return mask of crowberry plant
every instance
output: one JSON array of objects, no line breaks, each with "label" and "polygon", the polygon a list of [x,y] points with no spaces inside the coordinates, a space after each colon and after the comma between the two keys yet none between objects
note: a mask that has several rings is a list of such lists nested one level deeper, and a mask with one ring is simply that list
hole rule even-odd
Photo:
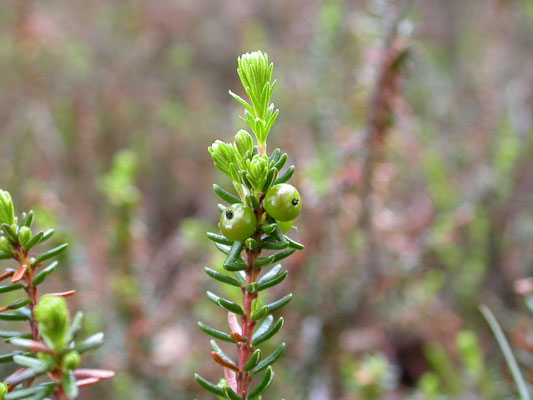
[{"label": "crowberry plant", "polygon": [[[6,262],[12,261],[16,268],[7,267],[0,275],[0,281],[10,280],[7,284],[0,286],[0,294],[8,293],[7,298],[22,291],[22,295],[10,299],[8,304],[0,308],[0,320],[15,323],[19,321],[26,321],[29,329],[0,331],[0,337],[19,350],[0,356],[0,362],[5,363],[13,362],[20,367],[0,384],[0,399],[10,400],[19,399],[37,400],[54,398],[57,400],[74,399],[78,397],[80,387],[88,386],[114,376],[113,371],[77,368],[81,365],[81,354],[100,346],[103,342],[103,333],[98,333],[84,340],[79,340],[79,335],[82,328],[83,315],[80,311],[71,319],[66,303],[65,298],[76,294],[73,290],[39,296],[38,291],[45,280],[59,265],[58,261],[48,262],[66,249],[66,243],[38,255],[34,254],[36,248],[47,241],[53,234],[55,230],[32,232],[33,212],[23,213],[20,218],[16,217],[13,201],[8,192],[0,190],[0,260]],[[39,378],[48,376],[48,381]]]},{"label": "crowberry plant", "polygon": [[[203,387],[221,399],[238,400],[250,400],[259,399],[273,381],[274,374],[272,366],[283,354],[286,346],[282,343],[270,354],[266,355],[259,346],[272,338],[282,328],[284,321],[282,317],[275,319],[273,314],[291,301],[291,293],[265,305],[262,292],[282,282],[288,274],[278,262],[304,247],[285,235],[301,211],[302,203],[301,197],[296,188],[286,183],[292,177],[295,167],[291,166],[281,173],[288,157],[277,148],[268,156],[266,142],[269,132],[277,117],[278,111],[270,101],[276,82],[272,80],[273,64],[269,63],[267,54],[258,51],[242,55],[238,60],[238,74],[250,102],[230,91],[230,95],[245,108],[243,119],[253,132],[256,142],[246,130],[241,130],[235,135],[233,143],[225,143],[218,140],[208,149],[216,167],[230,178],[237,195],[228,192],[217,185],[213,185],[215,193],[228,205],[219,204],[221,234],[208,232],[208,236],[226,257],[222,270],[204,269],[208,276],[224,284],[240,288],[242,293],[242,303],[237,303],[207,291],[207,298],[226,311],[230,333],[199,323],[200,329],[213,338],[211,342],[212,358],[223,367],[225,378],[218,384],[214,384],[195,374],[195,379]],[[235,344],[238,356],[235,360],[224,353],[214,339]]]}]

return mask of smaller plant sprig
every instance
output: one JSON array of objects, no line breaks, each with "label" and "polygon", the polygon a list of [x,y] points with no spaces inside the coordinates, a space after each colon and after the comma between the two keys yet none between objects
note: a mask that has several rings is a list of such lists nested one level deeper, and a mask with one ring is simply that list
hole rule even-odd
[{"label": "smaller plant sprig", "polygon": [[[112,371],[92,369],[79,369],[82,354],[101,345],[103,341],[103,334],[99,333],[81,341],[77,340],[83,324],[83,314],[79,311],[71,321],[65,298],[76,294],[73,290],[45,295],[39,298],[38,289],[45,280],[59,265],[58,260],[46,265],[49,261],[63,252],[68,244],[64,244],[34,256],[33,251],[37,246],[47,241],[53,234],[55,230],[41,231],[34,234],[31,229],[34,216],[33,212],[23,213],[20,218],[16,218],[13,200],[8,192],[0,190],[0,260],[14,260],[19,266],[15,269],[8,268],[0,276],[0,281],[10,279],[9,283],[0,287],[0,293],[23,291],[25,296],[0,308],[0,321],[28,321],[30,333],[12,330],[0,332],[0,337],[20,350],[0,356],[0,362],[14,362],[21,367],[0,385],[0,398],[5,400],[24,399],[38,400],[53,397],[58,400],[78,398],[79,388],[91,385],[114,376]],[[35,379],[46,374],[51,380],[32,386]]]},{"label": "smaller plant sprig", "polygon": [[[266,139],[278,114],[270,100],[276,82],[272,80],[273,65],[268,63],[268,56],[260,51],[245,54],[239,58],[237,71],[249,99],[249,103],[234,93],[230,93],[245,109],[245,116],[241,118],[248,124],[255,136],[258,145],[247,131],[241,130],[235,135],[233,143],[225,143],[218,140],[208,149],[216,167],[230,178],[238,196],[233,195],[217,185],[213,185],[215,193],[228,205],[219,204],[221,234],[208,232],[208,237],[226,257],[222,271],[205,268],[207,275],[221,283],[240,288],[243,296],[241,305],[210,292],[206,295],[212,302],[226,311],[230,333],[218,330],[200,322],[198,328],[215,339],[236,344],[238,356],[237,362],[224,353],[215,340],[211,340],[212,358],[223,367],[225,379],[217,386],[196,374],[195,378],[199,385],[222,399],[237,400],[258,400],[271,384],[274,376],[272,366],[284,353],[286,346],[283,342],[267,357],[258,346],[266,342],[279,332],[285,322],[281,316],[276,321],[272,314],[286,305],[293,298],[291,293],[271,303],[265,303],[260,296],[265,290],[281,283],[289,275],[278,262],[304,247],[285,235],[301,212],[302,202],[299,192],[292,186],[286,183],[292,176],[295,168],[291,166],[280,174],[288,159],[287,154],[276,149],[268,156],[266,152]],[[256,385],[252,388],[252,379],[259,374],[263,374]],[[263,250],[271,253],[262,256]]]}]

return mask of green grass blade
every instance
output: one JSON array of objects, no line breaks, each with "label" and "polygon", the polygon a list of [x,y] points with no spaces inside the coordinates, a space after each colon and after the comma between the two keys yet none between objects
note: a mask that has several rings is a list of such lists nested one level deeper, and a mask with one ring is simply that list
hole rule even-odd
[{"label": "green grass blade", "polygon": [[490,327],[499,345],[519,391],[521,400],[531,400],[531,398],[526,384],[510,346],[499,324],[494,315],[488,307],[482,304],[480,306],[480,310]]}]

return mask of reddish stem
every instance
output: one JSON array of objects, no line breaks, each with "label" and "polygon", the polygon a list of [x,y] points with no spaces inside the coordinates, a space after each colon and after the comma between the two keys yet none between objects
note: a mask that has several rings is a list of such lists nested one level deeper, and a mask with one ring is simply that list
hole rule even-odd
[{"label": "reddish stem", "polygon": [[24,288],[26,292],[28,297],[31,301],[30,306],[31,316],[29,321],[33,340],[38,341],[40,336],[39,331],[38,324],[34,316],[34,309],[38,302],[38,294],[37,287],[33,285],[34,273],[34,269],[30,262],[27,254],[24,254],[23,258],[19,260],[19,264],[27,266],[26,272],[24,276],[24,280],[26,284]]},{"label": "reddish stem", "polygon": [[[243,288],[242,290],[244,298],[243,306],[244,314],[241,318],[242,328],[242,335],[245,341],[237,343],[239,358],[238,363],[239,371],[237,374],[237,393],[242,396],[243,400],[247,400],[249,388],[251,381],[251,377],[250,373],[244,370],[244,366],[250,358],[254,351],[252,343],[253,331],[257,323],[251,319],[253,301],[258,298],[258,293],[251,293],[247,290]],[[246,281],[247,285],[256,282],[261,268],[254,267],[254,263],[261,253],[261,249],[254,250],[246,249],[246,263],[248,267],[246,271]],[[264,212],[262,206],[255,212],[259,224],[262,218]],[[261,233],[257,233],[252,237],[259,243],[261,239]]]},{"label": "reddish stem", "polygon": [[[30,307],[31,315],[29,321],[32,336],[33,340],[38,341],[40,337],[38,324],[34,316],[34,309],[38,302],[38,298],[37,287],[33,285],[34,273],[34,267],[31,263],[28,252],[26,251],[19,245],[19,247],[15,249],[16,259],[21,267],[26,267],[23,279],[25,283],[24,289],[31,302],[29,306]],[[32,387],[33,379],[24,382],[24,387]]]}]

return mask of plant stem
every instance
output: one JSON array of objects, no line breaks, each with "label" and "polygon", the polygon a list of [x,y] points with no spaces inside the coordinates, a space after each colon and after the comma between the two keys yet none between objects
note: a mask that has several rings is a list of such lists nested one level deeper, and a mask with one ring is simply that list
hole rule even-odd
[{"label": "plant stem", "polygon": [[66,400],[66,396],[65,396],[61,385],[58,385],[56,391],[54,392],[55,398],[57,400]]},{"label": "plant stem", "polygon": [[[34,268],[31,263],[28,253],[21,247],[14,253],[17,254],[16,259],[21,267],[27,267],[23,278],[25,282],[24,289],[31,302],[29,306],[30,307],[31,315],[29,321],[32,336],[33,340],[38,341],[40,336],[38,324],[34,316],[34,309],[38,302],[37,287],[33,285],[34,273]],[[33,382],[33,378],[24,383],[24,387],[31,387]]]},{"label": "plant stem", "polygon": [[34,316],[34,309],[38,302],[37,287],[33,285],[34,273],[34,268],[30,262],[28,254],[24,251],[21,256],[22,257],[17,257],[17,262],[18,260],[20,266],[26,266],[26,271],[23,278],[26,283],[24,286],[24,290],[26,291],[28,297],[31,301],[30,306],[31,316],[29,322],[31,330],[33,340],[39,340],[39,331],[38,324]]},{"label": "plant stem", "polygon": [[27,294],[31,301],[30,306],[31,315],[30,320],[30,325],[33,339],[38,341],[40,336],[39,331],[38,324],[34,316],[34,309],[38,302],[38,298],[37,287],[33,285],[33,279],[34,271],[32,267],[28,266],[27,274],[25,278],[27,285],[25,289]]},{"label": "plant stem", "polygon": [[[251,293],[247,290],[243,288],[244,304],[243,303],[244,314],[241,318],[242,328],[242,335],[246,341],[238,343],[239,362],[238,363],[239,371],[237,377],[237,393],[242,396],[243,400],[247,400],[248,391],[251,380],[250,372],[244,371],[244,366],[254,351],[252,340],[253,332],[256,322],[251,319],[253,301],[258,297],[258,293]],[[246,248],[246,263],[248,267],[246,271],[246,281],[247,285],[257,281],[260,270],[260,268],[254,267],[254,263],[261,253],[261,249],[252,250]],[[260,221],[264,213],[262,206],[255,212],[258,221]],[[256,233],[253,237],[256,241],[260,242],[261,237],[261,233]]]}]

